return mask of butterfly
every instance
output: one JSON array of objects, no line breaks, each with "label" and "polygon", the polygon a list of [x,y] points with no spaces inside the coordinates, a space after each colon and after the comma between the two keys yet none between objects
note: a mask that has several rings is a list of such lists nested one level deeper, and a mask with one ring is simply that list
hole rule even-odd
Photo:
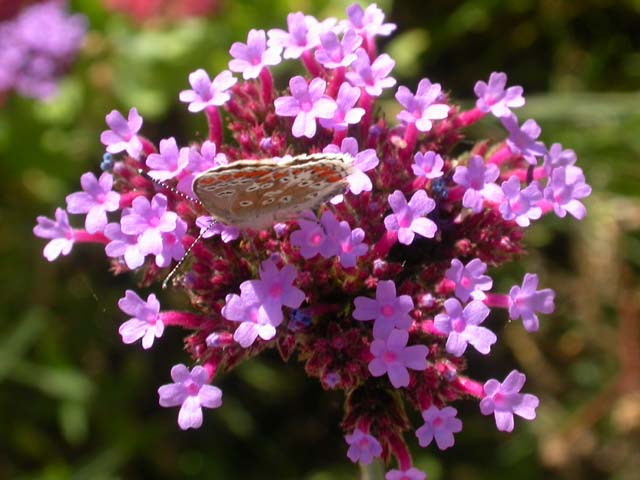
[{"label": "butterfly", "polygon": [[206,210],[219,222],[241,228],[262,229],[275,223],[293,219],[302,211],[315,208],[336,195],[345,191],[347,177],[354,172],[353,156],[343,153],[319,153],[298,155],[289,159],[239,160],[226,165],[218,165],[196,176],[192,185],[193,191]]}]

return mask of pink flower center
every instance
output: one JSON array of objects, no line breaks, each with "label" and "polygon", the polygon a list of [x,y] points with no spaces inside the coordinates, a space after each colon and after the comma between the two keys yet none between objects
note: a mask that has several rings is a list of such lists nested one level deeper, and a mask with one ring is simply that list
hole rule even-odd
[{"label": "pink flower center", "polygon": [[467,289],[473,284],[472,280],[468,277],[467,276],[463,276],[460,281],[460,285]]},{"label": "pink flower center", "polygon": [[466,326],[466,321],[462,318],[457,318],[452,320],[452,327],[455,332],[459,333],[465,330]]},{"label": "pink flower center", "polygon": [[316,246],[320,245],[323,239],[323,236],[320,232],[313,234],[310,239],[311,246],[312,245]]},{"label": "pink flower center", "polygon": [[383,361],[388,364],[389,363],[393,363],[397,361],[398,357],[398,356],[395,352],[391,351],[385,351],[382,357]]},{"label": "pink flower center", "polygon": [[383,316],[388,317],[392,316],[394,313],[394,308],[390,305],[386,304],[381,307],[380,311]]},{"label": "pink flower center", "polygon": [[506,399],[505,395],[500,392],[497,392],[493,397],[494,404],[499,407],[500,407],[504,406]]},{"label": "pink flower center", "polygon": [[158,227],[160,223],[160,218],[157,216],[153,216],[148,220],[148,224],[152,227]]},{"label": "pink flower center", "polygon": [[191,380],[187,380],[184,385],[187,391],[190,396],[197,396],[200,390],[200,386],[198,384]]},{"label": "pink flower center", "polygon": [[94,198],[96,198],[96,202],[100,204],[104,203],[106,195],[105,194],[101,192]]},{"label": "pink flower center", "polygon": [[400,227],[405,228],[410,227],[411,224],[413,219],[413,215],[408,211],[406,210],[396,215],[397,220]]},{"label": "pink flower center", "polygon": [[278,283],[274,283],[269,289],[269,294],[271,297],[278,298],[282,295],[283,290],[281,285]]},{"label": "pink flower center", "polygon": [[369,439],[365,437],[366,438],[361,438],[358,443],[358,445],[361,449],[365,450],[369,448]]},{"label": "pink flower center", "polygon": [[440,417],[436,417],[433,421],[432,423],[434,427],[438,428],[442,426],[444,422],[442,418]]}]

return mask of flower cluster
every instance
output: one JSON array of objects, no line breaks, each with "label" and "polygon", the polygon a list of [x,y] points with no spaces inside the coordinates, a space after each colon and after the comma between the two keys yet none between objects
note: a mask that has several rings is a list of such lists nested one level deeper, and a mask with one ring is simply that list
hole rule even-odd
[{"label": "flower cluster", "polygon": [[66,71],[74,58],[84,38],[87,27],[86,17],[79,15],[68,15],[60,1],[52,0],[45,3],[34,4],[23,9],[16,18],[0,23],[0,92],[14,90],[24,96],[40,99],[45,99],[55,94],[60,76]]},{"label": "flower cluster", "polygon": [[[394,28],[376,6],[351,5],[344,20],[319,20],[299,12],[288,15],[288,30],[251,30],[246,41],[231,46],[229,68],[212,78],[203,70],[194,71],[180,98],[191,112],[203,112],[209,124],[209,140],[179,147],[174,138],[161,139],[158,147],[140,135],[142,119],[133,107],[126,118],[115,110],[106,117],[108,128],[100,137],[107,150],[100,179],[89,173],[81,178],[82,191],[67,196],[68,213],[86,213],[85,229],[71,228],[65,210],[57,209],[55,221],[41,216],[33,233],[50,241],[43,252],[48,260],[68,254],[75,242],[102,243],[116,273],[135,270],[143,288],[162,278],[199,233],[206,238],[191,247],[191,266],[179,268],[172,285],[187,294],[195,312],[162,310],[153,293],[145,300],[129,289],[119,306],[131,318],[119,329],[125,343],[141,340],[145,350],[170,326],[186,330],[185,345],[196,367],[175,366],[170,373],[174,383],[159,388],[161,406],[180,406],[179,427],[196,429],[202,422],[202,407],[215,408],[221,405],[221,392],[208,382],[266,349],[277,348],[284,361],[296,355],[309,376],[318,379],[325,388],[345,392],[344,432],[350,460],[367,464],[379,456],[388,464],[394,456],[399,468],[388,471],[387,479],[424,479],[426,474],[413,467],[404,433],[410,428],[405,408],[420,411],[425,423],[414,430],[420,446],[451,447],[462,425],[452,404],[461,399],[477,398],[482,415],[494,415],[498,430],[512,431],[515,415],[533,420],[539,399],[521,392],[526,376],[514,370],[501,382],[493,378],[481,384],[465,375],[468,347],[486,356],[497,341],[497,322],[484,326],[492,310],[502,310],[532,333],[539,328],[539,315],[554,311],[554,291],[538,288],[538,277],[530,272],[507,293],[494,292],[488,269],[516,259],[527,225],[547,214],[585,216],[581,199],[591,193],[573,151],[538,141],[540,129],[532,119],[521,125],[511,110],[523,105],[522,87],[507,87],[505,73],[495,73],[475,85],[476,107],[465,111],[451,101],[441,85],[423,78],[415,91],[400,85],[394,95],[402,108],[395,122],[378,114],[377,98],[397,84],[390,74],[395,63],[388,55],[376,53],[375,36],[391,34]],[[194,177],[211,189],[198,190],[201,201],[234,215],[249,204],[256,225],[295,204],[304,204],[329,182],[342,181],[344,188],[329,202],[316,204],[320,214],[307,211],[267,229],[238,228],[211,217],[199,201],[190,199]],[[466,127],[492,113],[505,126],[505,138],[499,142],[479,141],[467,152],[457,156]],[[286,93],[278,95],[270,69],[284,60],[300,60],[307,74],[292,76]],[[298,163],[285,163],[304,152]]]}]

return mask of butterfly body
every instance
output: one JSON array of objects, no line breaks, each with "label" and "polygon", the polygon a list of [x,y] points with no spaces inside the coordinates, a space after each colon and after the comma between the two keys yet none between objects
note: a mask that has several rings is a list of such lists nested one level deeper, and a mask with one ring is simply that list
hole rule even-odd
[{"label": "butterfly body", "polygon": [[346,186],[346,179],[354,170],[352,157],[347,154],[336,154],[321,153],[300,155],[287,160],[239,160],[226,165],[216,166],[196,176],[193,182],[193,191],[209,213],[222,223],[240,228],[262,229],[278,222],[292,219],[304,210],[317,208],[320,204],[343,192]]}]

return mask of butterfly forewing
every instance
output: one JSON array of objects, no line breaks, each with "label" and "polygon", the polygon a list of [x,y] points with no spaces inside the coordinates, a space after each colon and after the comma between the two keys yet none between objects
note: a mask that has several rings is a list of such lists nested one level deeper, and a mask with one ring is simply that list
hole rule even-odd
[{"label": "butterfly forewing", "polygon": [[291,219],[303,210],[316,208],[322,203],[344,191],[347,176],[353,172],[353,158],[347,154],[313,154],[297,156],[289,160],[241,160],[225,165],[217,166],[197,176],[193,183],[193,191],[207,210],[222,223],[239,227],[263,228],[277,222]]}]

